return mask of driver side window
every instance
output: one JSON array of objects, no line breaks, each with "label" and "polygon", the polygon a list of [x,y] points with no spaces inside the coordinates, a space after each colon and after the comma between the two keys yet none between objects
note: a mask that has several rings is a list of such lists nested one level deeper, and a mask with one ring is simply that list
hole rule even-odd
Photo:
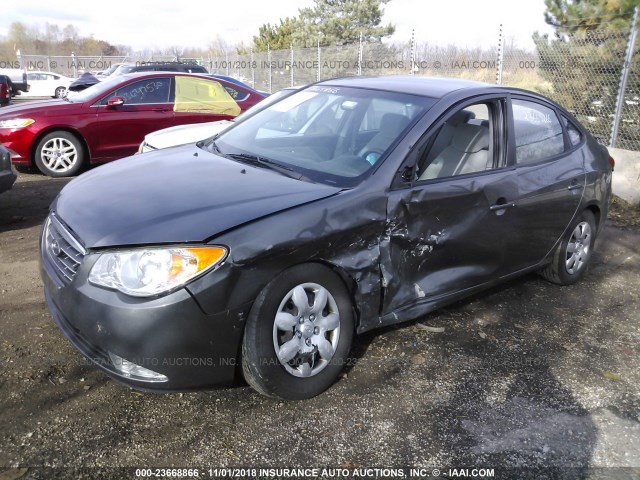
[{"label": "driver side window", "polygon": [[108,97],[119,96],[124,98],[127,105],[140,104],[149,104],[168,103],[170,91],[170,78],[151,78],[128,84],[120,88]]},{"label": "driver side window", "polygon": [[415,175],[418,181],[425,181],[485,171],[495,168],[496,163],[494,159],[496,150],[492,140],[494,127],[497,123],[493,117],[501,112],[500,102],[484,102],[466,106],[449,115],[447,119],[425,142],[419,151],[417,169]]}]

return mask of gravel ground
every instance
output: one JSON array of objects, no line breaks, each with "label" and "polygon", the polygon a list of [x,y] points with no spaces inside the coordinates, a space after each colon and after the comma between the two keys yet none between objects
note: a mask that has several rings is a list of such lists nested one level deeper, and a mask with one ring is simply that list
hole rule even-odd
[{"label": "gravel ground", "polygon": [[[591,268],[583,282],[571,287],[557,287],[532,274],[412,322],[366,334],[355,340],[352,363],[338,383],[326,393],[309,401],[281,402],[259,396],[246,386],[189,394],[142,394],[116,383],[85,362],[58,330],[45,307],[37,267],[37,235],[48,205],[67,180],[51,179],[35,174],[21,174],[12,191],[0,194],[0,480],[16,478],[81,477],[80,467],[314,467],[351,468],[408,466],[440,469],[442,475],[455,476],[448,468],[495,468],[497,478],[522,478],[537,471],[536,478],[640,478],[640,235],[638,211],[618,202],[596,248]],[[96,477],[98,470],[88,470],[86,478]],[[535,467],[553,467],[540,475]],[[60,467],[58,471],[39,467]]]}]

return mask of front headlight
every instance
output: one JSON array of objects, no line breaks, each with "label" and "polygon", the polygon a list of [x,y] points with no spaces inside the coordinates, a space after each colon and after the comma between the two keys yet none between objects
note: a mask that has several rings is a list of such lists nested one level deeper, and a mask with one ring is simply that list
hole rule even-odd
[{"label": "front headlight", "polygon": [[227,249],[219,246],[201,247],[145,248],[108,252],[103,253],[92,267],[89,277],[89,282],[95,285],[118,290],[129,295],[141,297],[157,295],[179,287],[218,265],[224,260],[227,254]]},{"label": "front headlight", "polygon": [[25,127],[35,123],[35,120],[30,118],[16,118],[18,119],[4,120],[0,121],[0,128],[10,128],[12,129]]}]

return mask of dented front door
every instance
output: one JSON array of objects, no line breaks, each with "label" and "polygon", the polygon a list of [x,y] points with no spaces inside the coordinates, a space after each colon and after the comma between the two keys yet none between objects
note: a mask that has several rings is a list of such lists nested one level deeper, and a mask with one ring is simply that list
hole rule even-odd
[{"label": "dented front door", "polygon": [[468,176],[454,177],[390,192],[388,206],[388,225],[381,243],[381,267],[384,291],[383,314],[398,313],[421,302],[431,302],[456,291],[465,290],[482,284],[501,275],[508,261],[509,244],[515,227],[512,204],[517,199],[517,187],[512,170],[502,169]]}]

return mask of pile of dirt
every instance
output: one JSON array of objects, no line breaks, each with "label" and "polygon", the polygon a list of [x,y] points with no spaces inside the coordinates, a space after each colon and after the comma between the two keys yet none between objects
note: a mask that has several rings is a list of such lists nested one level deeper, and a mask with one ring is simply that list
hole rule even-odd
[{"label": "pile of dirt", "polygon": [[640,229],[640,206],[635,206],[616,196],[614,196],[609,210],[608,219],[614,226],[622,228]]}]

